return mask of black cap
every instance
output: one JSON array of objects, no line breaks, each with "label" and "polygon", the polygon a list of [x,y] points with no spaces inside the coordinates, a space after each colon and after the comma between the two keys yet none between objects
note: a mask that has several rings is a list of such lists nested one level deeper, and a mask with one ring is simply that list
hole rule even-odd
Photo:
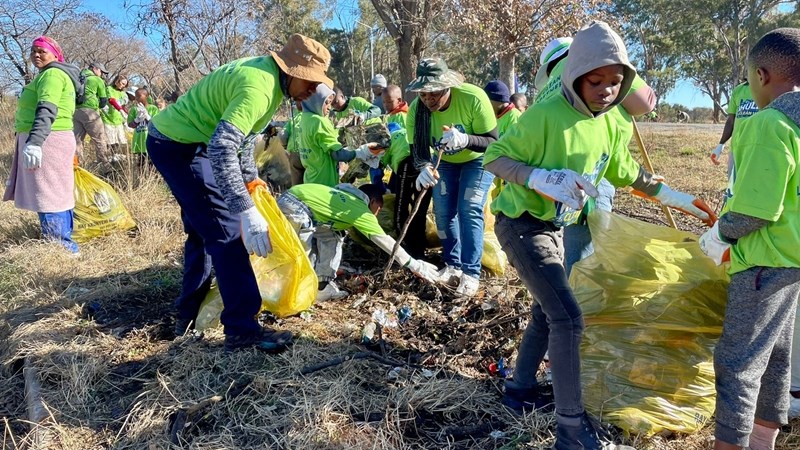
[{"label": "black cap", "polygon": [[89,66],[90,69],[97,69],[101,71],[101,73],[106,74],[110,73],[105,69],[105,68],[103,64],[98,62],[92,62]]}]

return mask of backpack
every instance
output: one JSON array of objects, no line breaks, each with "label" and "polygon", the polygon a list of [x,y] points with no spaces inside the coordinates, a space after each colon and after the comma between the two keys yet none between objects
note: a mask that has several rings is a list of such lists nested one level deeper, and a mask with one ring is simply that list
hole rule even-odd
[{"label": "backpack", "polygon": [[78,83],[75,87],[76,99],[76,105],[84,104],[86,100],[86,82],[87,76],[85,73],[81,72],[78,79]]},{"label": "backpack", "polygon": [[[87,75],[86,75],[76,67],[68,64],[53,62],[45,66],[43,70],[47,70],[51,68],[57,68],[65,72],[70,78],[72,80],[75,91],[75,97],[76,105],[83,104],[86,100],[86,83]],[[74,74],[78,74],[76,79]]]}]

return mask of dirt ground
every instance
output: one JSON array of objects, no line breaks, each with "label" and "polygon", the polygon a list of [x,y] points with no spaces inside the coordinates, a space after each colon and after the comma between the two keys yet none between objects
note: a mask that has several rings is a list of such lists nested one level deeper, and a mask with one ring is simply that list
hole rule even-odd
[{"label": "dirt ground", "polygon": [[[346,249],[347,270],[340,281],[351,295],[341,300],[319,304],[300,315],[282,319],[264,313],[262,322],[295,332],[299,340],[290,350],[275,356],[252,351],[224,354],[220,329],[174,339],[170,305],[180,289],[183,235],[177,207],[157,175],[150,173],[119,185],[119,193],[139,226],[134,232],[116,234],[83,244],[81,259],[71,259],[52,245],[37,240],[36,217],[0,203],[0,333],[3,366],[0,375],[0,416],[3,420],[2,448],[105,449],[224,449],[293,448],[316,449],[363,448],[396,449],[541,449],[553,444],[553,414],[535,413],[519,418],[500,405],[502,375],[489,367],[503,357],[512,367],[520,335],[527,322],[531,299],[511,267],[503,277],[486,275],[476,298],[459,299],[447,288],[434,288],[397,269],[381,282],[385,258],[350,243]],[[680,126],[663,129],[646,124],[641,129],[656,171],[674,187],[695,194],[719,208],[724,182],[724,168],[712,166],[706,159],[722,130]],[[618,436],[621,441],[642,449],[705,449],[711,447],[712,425],[692,435]],[[616,212],[653,223],[665,223],[660,207],[617,190]],[[406,321],[376,330],[374,340],[364,340],[363,329],[381,312],[412,311]],[[26,399],[26,377],[40,388],[40,425],[31,424]],[[778,438],[780,449],[800,448],[800,421],[793,421]],[[679,228],[700,234],[703,225],[676,213]],[[0,178],[4,179],[11,155],[0,153]],[[432,250],[430,257],[437,264],[438,253]]]}]

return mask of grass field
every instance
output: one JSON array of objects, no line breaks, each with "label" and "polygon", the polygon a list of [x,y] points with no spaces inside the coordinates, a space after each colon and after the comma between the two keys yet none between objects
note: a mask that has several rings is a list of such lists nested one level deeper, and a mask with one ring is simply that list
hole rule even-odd
[{"label": "grass field", "polygon": [[[552,443],[553,415],[535,414],[520,418],[508,413],[499,403],[502,380],[489,374],[485,363],[498,355],[513,355],[530,301],[511,270],[505,277],[486,280],[478,299],[458,300],[437,293],[404,273],[396,272],[384,286],[374,285],[375,258],[353,249],[352,267],[364,274],[350,278],[345,285],[354,295],[342,300],[315,306],[308,315],[267,321],[301,336],[294,348],[276,357],[255,352],[223,353],[221,331],[206,332],[203,338],[183,337],[173,340],[170,307],[180,288],[183,235],[177,206],[155,173],[120,184],[119,194],[139,225],[135,232],[108,236],[82,245],[80,259],[72,259],[56,246],[39,240],[35,214],[15,209],[11,203],[0,203],[0,337],[3,365],[0,374],[0,415],[3,421],[2,448],[107,449],[212,449],[301,448],[305,449],[542,448]],[[718,203],[724,186],[724,169],[709,164],[706,156],[720,135],[716,128],[656,130],[648,126],[642,129],[657,171],[673,186]],[[385,330],[386,349],[387,356],[407,363],[388,380],[389,365],[370,359],[357,359],[301,376],[302,368],[365,350],[359,334],[374,309],[393,305],[412,305],[414,326]],[[708,427],[693,436],[623,437],[639,449],[710,449],[711,432]],[[663,221],[659,207],[617,191],[617,211],[652,222]],[[11,160],[13,122],[7,109],[0,120],[0,179],[6,179]],[[25,397],[26,385],[39,385],[42,423],[32,425]],[[780,449],[800,448],[800,424],[795,422],[780,435]],[[680,228],[698,232],[703,229],[696,222],[677,215]]]}]

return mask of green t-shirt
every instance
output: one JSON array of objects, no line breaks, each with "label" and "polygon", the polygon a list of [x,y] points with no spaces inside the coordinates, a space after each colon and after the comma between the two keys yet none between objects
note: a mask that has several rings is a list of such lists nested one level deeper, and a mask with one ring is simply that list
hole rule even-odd
[{"label": "green t-shirt", "polygon": [[[475,135],[488,133],[497,127],[497,123],[491,103],[483,89],[468,83],[462,83],[461,85],[450,89],[451,100],[447,110],[431,112],[431,126],[430,130],[432,145],[440,140],[444,132],[442,126],[454,126],[464,133]],[[452,163],[462,163],[474,160],[481,157],[482,153],[475,152],[465,149],[453,155],[443,155],[442,160]],[[408,142],[414,142],[415,130],[415,123],[414,119],[419,102],[419,98],[415,98],[410,105],[406,125]]]},{"label": "green t-shirt", "polygon": [[288,133],[287,152],[292,153],[298,152],[300,147],[301,132],[300,123],[302,115],[301,111],[296,111],[292,118],[285,124],[285,132]]},{"label": "green t-shirt", "polygon": [[399,112],[397,113],[390,114],[386,116],[386,123],[398,123],[401,127],[406,128],[406,124],[408,112]]},{"label": "green t-shirt", "polygon": [[758,107],[753,98],[748,82],[740,84],[734,88],[728,105],[727,112],[729,114],[735,114],[735,118],[739,120],[748,118],[758,112]]},{"label": "green t-shirt", "polygon": [[567,57],[564,57],[552,68],[546,85],[536,94],[535,103],[546,101],[554,95],[561,92],[561,76],[566,65]]},{"label": "green t-shirt", "polygon": [[407,130],[402,129],[391,134],[391,143],[390,147],[383,156],[381,160],[384,165],[389,166],[395,174],[398,172],[399,164],[410,155],[410,148],[407,139]]},{"label": "green t-shirt", "polygon": [[732,149],[736,170],[731,194],[722,213],[734,212],[770,221],[768,225],[739,239],[731,248],[731,266],[728,272],[732,274],[754,267],[800,267],[800,186],[800,173],[797,168],[800,157],[800,128],[782,113],[774,109],[766,109],[753,115],[747,120],[735,126],[740,130]]},{"label": "green t-shirt", "polygon": [[518,109],[512,108],[506,112],[497,119],[497,123],[498,131],[500,137],[504,135],[507,130],[514,124],[518,122],[519,118],[522,114]]},{"label": "green t-shirt", "polygon": [[304,183],[293,187],[287,191],[305,203],[313,213],[313,218],[317,223],[331,226],[332,230],[339,231],[355,228],[369,238],[376,235],[386,234],[380,226],[376,216],[370,210],[367,204],[361,199],[347,192],[326,185]]},{"label": "green t-shirt", "polygon": [[331,157],[331,152],[339,150],[343,147],[338,141],[338,133],[329,119],[307,111],[302,111],[300,122],[301,135],[299,152],[302,165],[306,168],[303,183],[314,183],[332,187],[339,183],[338,163]]},{"label": "green t-shirt", "polygon": [[[101,117],[104,123],[110,125],[119,125],[124,124],[126,120],[123,116],[121,112],[117,111],[114,107],[109,104],[106,111],[101,111]],[[116,99],[120,106],[127,104],[127,95],[125,92],[118,90],[113,86],[107,86],[106,91],[109,99]]]},{"label": "green t-shirt", "polygon": [[[340,120],[348,117],[351,113],[364,112],[369,111],[374,105],[365,98],[353,96],[354,97],[349,97],[346,108],[341,111],[333,111],[334,115],[334,120],[338,122]],[[374,123],[380,123],[380,117],[374,117],[364,122],[364,125],[370,125]]]},{"label": "green t-shirt", "polygon": [[[551,169],[570,169],[584,176],[596,185],[604,177],[617,187],[630,185],[638,176],[640,166],[631,156],[624,143],[616,120],[607,113],[596,118],[588,117],[577,110],[562,96],[558,95],[545,102],[535,104],[521,116],[519,122],[497,141],[488,147],[484,160],[484,165],[504,156],[536,168]],[[581,213],[545,197],[525,186],[508,183],[491,205],[492,214],[502,213],[509,217],[516,218],[526,212],[542,220],[552,221],[561,227],[576,222]]]},{"label": "green t-shirt", "polygon": [[18,101],[15,117],[15,131],[27,133],[31,131],[34,121],[36,108],[39,102],[47,102],[56,105],[57,109],[56,117],[51,127],[51,131],[64,131],[73,129],[72,117],[75,109],[75,89],[72,80],[67,73],[58,68],[50,68],[39,73],[28,85],[24,86]]},{"label": "green t-shirt", "polygon": [[279,68],[270,55],[238,59],[219,67],[193,86],[173,104],[164,109],[153,121],[154,126],[162,133],[174,141],[182,143],[207,143],[220,121],[224,120],[232,124],[246,135],[259,133],[265,129],[283,99],[279,81]]},{"label": "green t-shirt", "polygon": [[82,103],[77,105],[77,108],[87,108],[99,111],[99,98],[108,98],[107,89],[104,80],[95,74],[90,70],[87,69],[81,72],[85,77],[85,101]]},{"label": "green t-shirt", "polygon": [[[131,144],[131,152],[138,154],[147,152],[146,147],[146,140],[148,135],[147,128],[147,123],[136,124],[135,120],[138,115],[138,108],[132,107],[129,113],[127,122],[129,127],[135,127],[133,138]],[[155,105],[149,104],[145,108],[151,119],[157,115],[160,111]]]}]

